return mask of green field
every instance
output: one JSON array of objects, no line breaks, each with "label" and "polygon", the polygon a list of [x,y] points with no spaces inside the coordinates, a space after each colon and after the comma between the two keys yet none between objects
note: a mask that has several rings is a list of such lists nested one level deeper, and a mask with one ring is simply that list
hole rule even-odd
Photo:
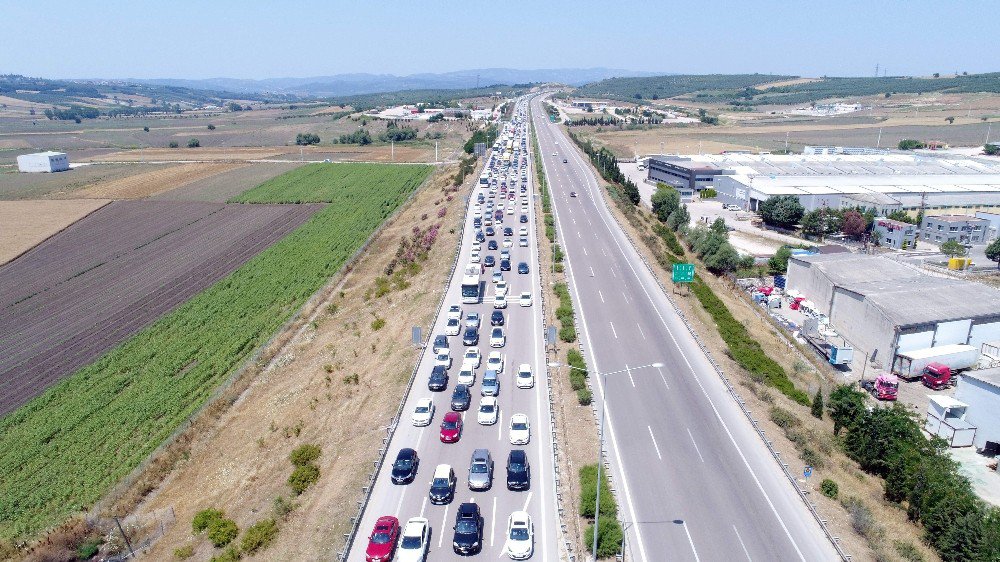
[{"label": "green field", "polygon": [[297,200],[303,192],[324,193],[311,199],[331,203],[298,229],[168,315],[0,421],[0,538],[28,538],[96,501],[143,460],[206,402],[216,388],[333,276],[375,230],[425,178],[432,167],[354,164],[316,165],[297,169],[281,177],[299,178],[298,182],[273,179],[253,198],[270,201]]},{"label": "green field", "polygon": [[[394,166],[378,164],[353,163],[349,164],[313,164],[302,167],[274,178],[229,201],[241,203],[302,203],[339,201],[350,205],[370,197],[373,190],[378,193],[386,186],[400,186],[409,190],[420,184],[426,176],[428,167],[423,165],[405,165]],[[364,185],[366,189],[353,192],[345,192],[345,186]]]}]

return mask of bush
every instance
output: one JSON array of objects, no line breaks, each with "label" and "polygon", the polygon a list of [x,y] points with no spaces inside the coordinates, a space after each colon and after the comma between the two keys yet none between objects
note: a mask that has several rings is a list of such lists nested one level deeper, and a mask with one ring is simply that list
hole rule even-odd
[{"label": "bush", "polygon": [[211,526],[211,524],[224,518],[224,512],[220,510],[211,508],[199,512],[193,517],[192,526],[193,532],[196,534],[203,532]]},{"label": "bush", "polygon": [[213,125],[215,124],[208,124],[207,127],[208,130],[214,130],[217,128]]},{"label": "bush", "polygon": [[209,562],[234,562],[240,560],[242,556],[239,550],[231,546],[222,553],[211,558]]},{"label": "bush", "polygon": [[217,519],[209,526],[207,535],[209,539],[215,547],[221,547],[225,546],[231,542],[237,537],[239,530],[233,519]]},{"label": "bush", "polygon": [[711,199],[717,197],[717,191],[712,188],[706,188],[699,193],[701,199]]},{"label": "bush", "polygon": [[586,375],[576,370],[570,369],[569,372],[569,377],[572,390],[579,391],[586,388]]},{"label": "bush", "polygon": [[869,540],[876,540],[881,538],[882,532],[875,519],[870,509],[859,499],[851,497],[846,499],[843,504],[849,514],[852,528],[858,533]]},{"label": "bush", "polygon": [[[593,520],[597,489],[597,464],[585,465],[579,469],[580,481],[580,515]],[[601,518],[615,519],[617,515],[617,508],[614,498],[609,489],[606,472],[602,472],[602,478],[600,510]]]},{"label": "bush", "polygon": [[823,480],[820,485],[820,490],[823,495],[829,498],[833,499],[837,499],[839,492],[839,488],[838,484],[834,481],[828,478]]},{"label": "bush", "polygon": [[177,148],[179,147],[179,143],[176,141],[170,141],[168,145],[169,148]]},{"label": "bush", "polygon": [[769,414],[771,421],[783,429],[791,428],[799,425],[801,423],[794,414],[780,407],[775,406],[770,409]]},{"label": "bush", "polygon": [[311,444],[303,444],[296,448],[290,453],[289,458],[290,462],[296,467],[311,464],[319,458],[321,454],[321,450],[320,446]]},{"label": "bush", "polygon": [[273,513],[276,518],[283,519],[287,517],[290,513],[296,509],[297,504],[287,499],[283,496],[277,496],[273,502]]},{"label": "bush", "polygon": [[311,145],[318,144],[322,141],[318,135],[311,133],[300,133],[296,135],[295,144],[298,145]]},{"label": "bush", "polygon": [[276,521],[272,519],[268,519],[256,523],[247,528],[242,539],[241,544],[242,550],[248,554],[252,554],[259,550],[267,547],[273,540],[278,532],[278,527]]},{"label": "bush", "polygon": [[818,389],[813,399],[813,402],[811,406],[811,414],[818,419],[822,419],[823,415],[823,402],[822,389]]},{"label": "bush", "polygon": [[186,546],[175,549],[173,553],[174,557],[178,559],[183,560],[190,558],[194,555],[194,549],[192,545],[186,545]]},{"label": "bush", "polygon": [[149,128],[148,126],[144,126],[143,129],[144,132],[149,132]]},{"label": "bush", "polygon": [[376,317],[371,324],[371,328],[373,331],[377,331],[384,327],[386,323],[385,319],[380,317]]},{"label": "bush", "polygon": [[320,478],[320,470],[316,465],[310,464],[301,466],[297,466],[288,479],[288,483],[295,495],[300,495]]},{"label": "bush", "polygon": [[591,404],[593,400],[592,394],[590,390],[586,388],[582,388],[584,389],[577,390],[577,398],[580,405],[586,406]]},{"label": "bush", "polygon": [[103,542],[101,538],[87,540],[77,547],[77,558],[81,560],[88,560],[97,555]]},{"label": "bush", "polygon": [[187,146],[189,148],[193,148],[200,147],[200,142],[197,138],[193,138],[188,141]]},{"label": "bush", "polygon": [[917,547],[910,543],[897,540],[892,542],[897,553],[905,560],[909,562],[924,562],[925,559]]},{"label": "bush", "polygon": [[[597,539],[597,554],[599,558],[609,558],[618,554],[622,545],[623,537],[623,531],[618,521],[614,519],[610,519],[602,517],[599,523],[599,530]],[[594,536],[594,525],[591,524],[586,528],[584,540],[587,545],[592,545]]]},{"label": "bush", "polygon": [[567,343],[573,343],[576,339],[576,335],[575,328],[571,325],[564,325],[559,331],[558,335],[561,340]]}]

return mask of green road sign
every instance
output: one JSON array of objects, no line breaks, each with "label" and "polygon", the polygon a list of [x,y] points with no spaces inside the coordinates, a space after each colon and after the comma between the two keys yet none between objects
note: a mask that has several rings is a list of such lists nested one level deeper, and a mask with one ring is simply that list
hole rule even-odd
[{"label": "green road sign", "polygon": [[695,272],[695,268],[694,264],[686,263],[673,264],[672,273],[672,281],[675,283],[689,283],[693,282]]}]

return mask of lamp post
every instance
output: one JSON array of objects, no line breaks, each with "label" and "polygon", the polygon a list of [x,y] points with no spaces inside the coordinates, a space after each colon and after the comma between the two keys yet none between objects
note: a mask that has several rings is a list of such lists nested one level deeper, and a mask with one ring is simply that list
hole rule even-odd
[{"label": "lamp post", "polygon": [[[597,469],[597,476],[595,508],[594,535],[592,549],[593,561],[597,561],[597,553],[599,526],[600,496],[602,484],[602,473],[604,442],[604,429],[607,407],[606,392],[607,376],[616,374],[629,373],[634,370],[646,368],[661,368],[665,364],[658,362],[631,368],[627,366],[623,369],[601,373],[596,373],[602,378],[602,403],[599,427],[599,445]],[[547,366],[557,368],[564,365],[557,362],[550,362]],[[588,370],[581,368],[566,364],[568,368],[586,372]]]}]

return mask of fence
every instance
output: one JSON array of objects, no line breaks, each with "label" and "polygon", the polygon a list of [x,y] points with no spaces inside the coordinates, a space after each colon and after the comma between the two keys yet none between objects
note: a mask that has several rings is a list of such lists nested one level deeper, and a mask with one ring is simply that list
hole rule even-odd
[{"label": "fence", "polygon": [[121,519],[106,517],[87,517],[87,523],[99,529],[107,529],[102,548],[108,555],[104,560],[108,562],[120,562],[137,556],[161,537],[175,524],[176,518],[173,508],[169,507],[149,513],[138,515],[130,515]]}]

